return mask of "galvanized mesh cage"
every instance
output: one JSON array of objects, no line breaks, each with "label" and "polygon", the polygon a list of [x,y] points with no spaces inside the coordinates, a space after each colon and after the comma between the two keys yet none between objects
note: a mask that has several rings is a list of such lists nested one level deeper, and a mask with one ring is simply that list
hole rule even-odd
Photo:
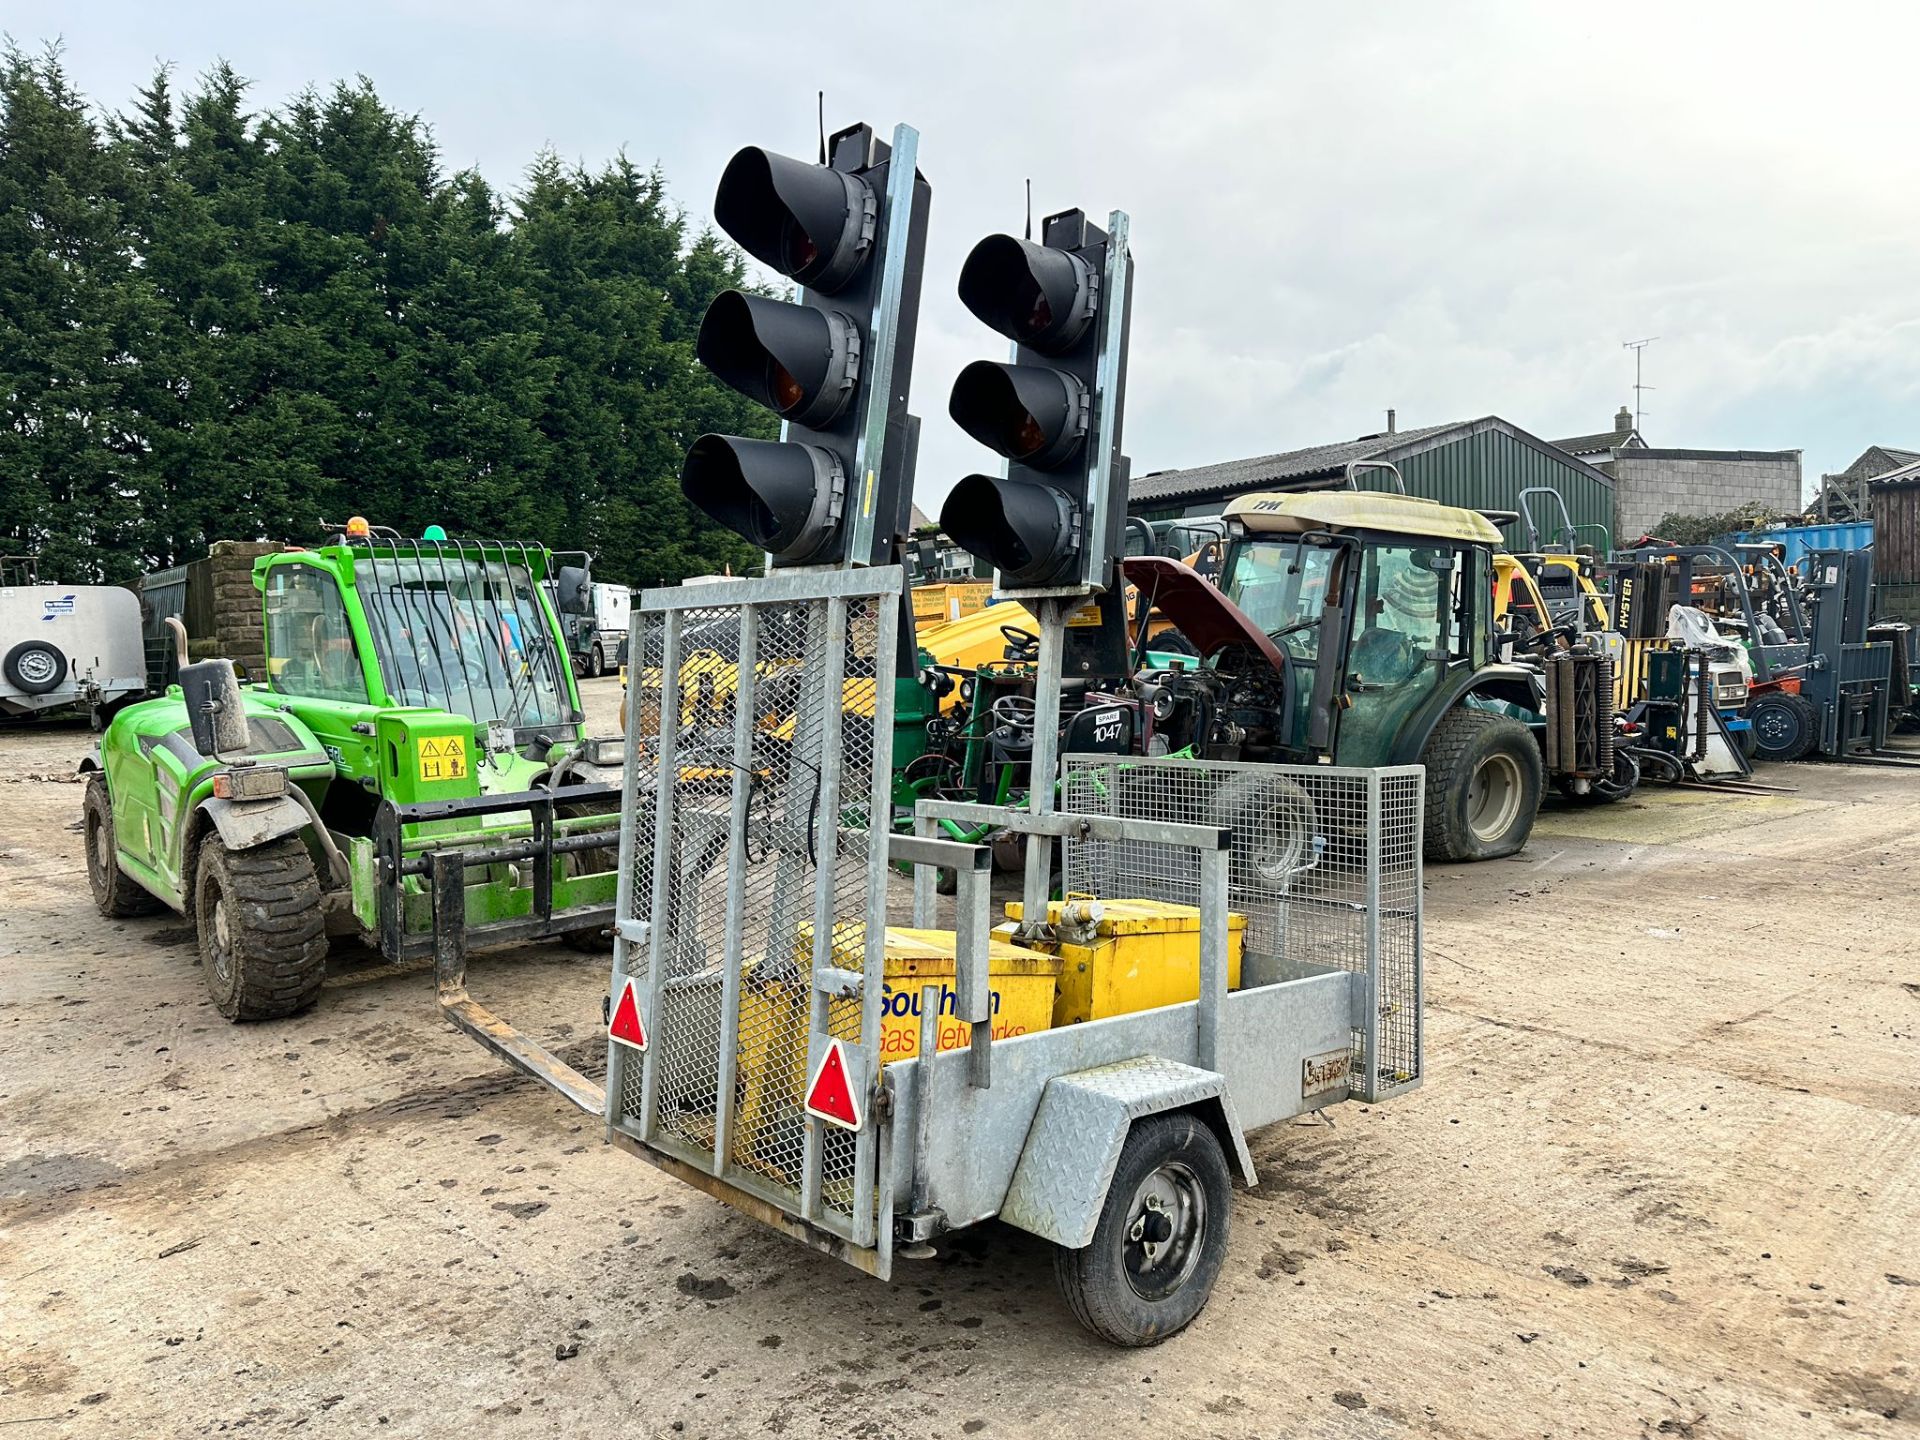
[{"label": "galvanized mesh cage", "polygon": [[[1424,771],[1418,766],[1364,769],[1076,755],[1063,761],[1063,812],[1232,827],[1228,905],[1247,920],[1242,986],[1262,985],[1335,969],[1366,976],[1367,1002],[1355,1016],[1350,1094],[1374,1101],[1419,1083],[1422,1071],[1421,968],[1421,856]],[[1170,846],[1068,837],[1062,848],[1065,892],[1200,904],[1199,852]]]},{"label": "galvanized mesh cage", "polygon": [[859,973],[869,964],[869,925],[884,918],[898,572],[750,580],[647,594],[633,617],[629,649],[629,733],[638,777],[622,826],[627,879],[617,931],[616,984],[633,975],[650,1001],[650,1049],[644,1060],[614,1053],[619,1077],[616,1125],[750,1190],[768,1191],[856,1237],[872,1227],[872,1140],[807,1119],[802,1104],[816,1034],[838,1037],[859,1057],[869,1008],[858,995],[832,999],[814,985],[817,967]]}]

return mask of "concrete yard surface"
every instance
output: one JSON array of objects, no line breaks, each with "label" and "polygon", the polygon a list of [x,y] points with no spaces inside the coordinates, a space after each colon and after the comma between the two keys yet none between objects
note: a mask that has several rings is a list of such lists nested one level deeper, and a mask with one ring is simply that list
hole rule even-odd
[{"label": "concrete yard surface", "polygon": [[[92,741],[79,727],[0,730],[0,1435],[11,1436],[783,1436],[1659,1437],[1724,1440],[1915,1434],[1920,1428],[1920,842],[1920,772],[1807,765],[1762,770],[1791,794],[1734,796],[1650,788],[1618,808],[1545,810],[1528,851],[1510,861],[1427,870],[1428,1082],[1411,1097],[1255,1134],[1259,1188],[1236,1194],[1230,1255],[1211,1304],[1190,1331],[1152,1351],[1114,1351],[1081,1332],[1055,1289],[1048,1247],[1002,1226],[960,1236],[886,1285],[783,1239],[603,1143],[594,1124],[499,1064],[439,1019],[429,975],[338,944],[319,1005],[289,1022],[230,1026],[207,1001],[190,926],[179,916],[103,921],[88,896],[73,768]],[[482,955],[469,970],[475,996],[588,1065],[600,1054],[605,962],[555,947]],[[601,719],[618,691],[609,680],[588,684]]]}]

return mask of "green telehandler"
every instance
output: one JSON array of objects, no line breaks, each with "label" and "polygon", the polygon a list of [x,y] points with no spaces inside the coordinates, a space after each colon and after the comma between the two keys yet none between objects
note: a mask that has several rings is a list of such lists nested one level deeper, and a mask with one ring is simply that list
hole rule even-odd
[{"label": "green telehandler", "polygon": [[115,918],[170,908],[193,919],[208,987],[218,1010],[233,1021],[289,1016],[313,1002],[324,977],[329,935],[359,935],[395,962],[432,956],[451,929],[475,946],[557,936],[581,948],[599,948],[609,928],[616,887],[619,741],[589,741],[559,618],[588,603],[590,575],[533,544],[449,539],[436,527],[417,542],[355,517],[316,547],[261,556],[252,573],[264,610],[266,674],[242,687],[230,659],[186,663],[184,626],[179,625],[181,674],[165,696],[118,712],[87,763],[84,823],[90,884],[100,913]]}]

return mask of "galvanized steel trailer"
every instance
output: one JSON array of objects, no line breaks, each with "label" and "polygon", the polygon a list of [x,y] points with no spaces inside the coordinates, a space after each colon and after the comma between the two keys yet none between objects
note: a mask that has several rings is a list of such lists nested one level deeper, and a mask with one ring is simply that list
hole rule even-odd
[{"label": "galvanized steel trailer", "polygon": [[[636,705],[628,732],[606,1083],[587,1078],[474,1001],[466,991],[461,925],[438,926],[440,1000],[454,1023],[603,1122],[607,1139],[788,1235],[883,1278],[945,1234],[996,1216],[1055,1243],[1063,1287],[1083,1323],[1117,1344],[1151,1344],[1182,1328],[1203,1305],[1225,1251],[1232,1179],[1255,1183],[1246,1132],[1351,1098],[1377,1102],[1421,1083],[1421,767],[1354,769],[1068,756],[1057,808],[1040,812],[922,801],[911,834],[897,833],[888,789],[900,570],[808,572],[646,592],[633,618],[630,653],[659,678],[658,704]],[[933,838],[940,819],[994,823],[1026,835],[1036,855],[1059,843],[1066,892],[1180,902],[1200,910],[1199,994],[1190,1002],[996,1039],[989,960],[989,849]],[[885,976],[890,871],[913,867],[915,924],[934,924],[936,868],[955,870],[952,978],[903,995]],[[736,624],[741,655],[733,695],[683,694],[683,677],[698,673],[685,640],[720,621]],[[918,1000],[918,1055],[881,1064],[883,1024]],[[1229,990],[1229,912],[1247,917],[1238,988]],[[943,1020],[971,1027],[958,1047],[938,1050]]]}]

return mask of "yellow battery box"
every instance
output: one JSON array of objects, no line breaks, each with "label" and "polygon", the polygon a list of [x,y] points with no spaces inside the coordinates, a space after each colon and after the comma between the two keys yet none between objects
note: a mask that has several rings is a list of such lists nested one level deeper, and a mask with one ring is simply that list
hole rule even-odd
[{"label": "yellow battery box", "polygon": [[[1199,992],[1200,913],[1197,907],[1174,903],[1134,899],[1096,901],[1101,913],[1086,944],[1068,941],[1032,942],[1056,950],[1062,963],[1052,1017],[1054,1025],[1070,1024],[1196,1000]],[[1239,988],[1247,918],[1240,912],[1229,912],[1229,989]],[[1049,902],[1049,923],[1059,925],[1064,902]],[[1014,922],[1022,919],[1023,905],[1013,901],[1005,909]],[[1015,927],[1010,923],[995,928],[995,936],[1009,937]]]},{"label": "yellow battery box", "polygon": [[[751,1135],[776,1097],[797,1098],[807,1082],[808,988],[812,927],[803,921],[799,928],[794,965],[779,979],[765,979],[766,966],[747,974],[741,991],[738,1066],[744,1089],[740,1112],[740,1129]],[[938,1051],[961,1048],[971,1043],[971,1025],[957,1019],[956,940],[954,931],[887,927],[882,1002],[881,1064],[918,1055],[924,987],[939,986]],[[1052,1027],[1055,983],[1063,961],[1058,956],[995,937],[989,939],[990,1031],[996,1041]],[[862,1006],[858,998],[836,998],[829,1003],[829,1029],[835,1036],[858,1039]],[[833,963],[844,969],[860,970],[864,946],[847,943],[835,945]]]}]

